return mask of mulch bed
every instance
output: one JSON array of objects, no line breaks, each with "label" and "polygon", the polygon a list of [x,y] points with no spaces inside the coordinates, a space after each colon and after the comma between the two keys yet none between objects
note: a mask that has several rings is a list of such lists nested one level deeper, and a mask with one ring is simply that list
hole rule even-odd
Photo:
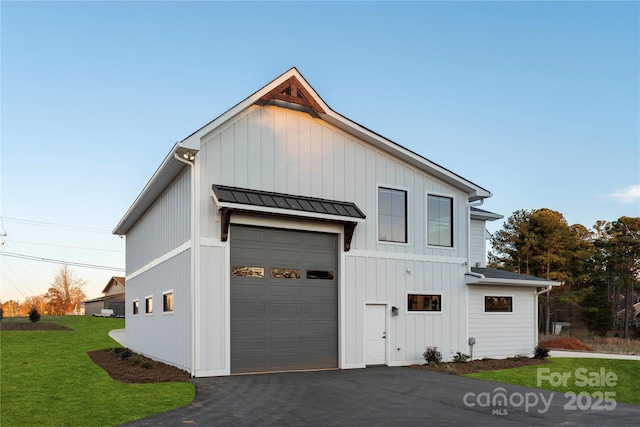
[{"label": "mulch bed", "polygon": [[118,355],[111,349],[103,349],[87,352],[93,362],[102,368],[115,380],[127,383],[145,383],[168,382],[187,382],[190,378],[190,374],[186,371],[145,357],[134,352],[125,359],[120,359]]},{"label": "mulch bed", "polygon": [[452,362],[425,365],[412,365],[411,368],[458,375],[464,375],[473,373],[521,367],[525,366],[540,365],[548,362],[545,360],[530,358],[519,358],[514,360],[504,359],[482,359],[458,363]]},{"label": "mulch bed", "polygon": [[539,343],[540,346],[551,349],[564,350],[592,351],[595,351],[593,349],[581,341],[576,338],[572,337],[560,337],[553,339],[540,342]]},{"label": "mulch bed", "polygon": [[66,326],[59,324],[55,323],[43,322],[0,322],[0,330],[5,330],[14,331],[21,330],[25,331],[48,330],[73,330]]}]

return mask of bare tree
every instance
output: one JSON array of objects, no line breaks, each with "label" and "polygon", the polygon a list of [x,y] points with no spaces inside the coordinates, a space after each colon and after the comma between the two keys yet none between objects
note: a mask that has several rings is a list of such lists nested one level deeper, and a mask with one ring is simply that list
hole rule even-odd
[{"label": "bare tree", "polygon": [[86,297],[82,289],[85,285],[85,281],[77,277],[74,271],[65,264],[58,271],[45,297],[52,314],[69,314],[78,309],[81,303]]}]

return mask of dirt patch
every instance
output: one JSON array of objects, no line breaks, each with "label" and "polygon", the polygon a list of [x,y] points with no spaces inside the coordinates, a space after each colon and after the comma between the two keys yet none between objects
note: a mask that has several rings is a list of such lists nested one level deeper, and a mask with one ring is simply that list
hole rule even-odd
[{"label": "dirt patch", "polygon": [[124,359],[120,359],[119,355],[111,349],[105,349],[87,352],[93,362],[102,368],[115,380],[127,383],[145,383],[168,382],[184,382],[190,380],[190,374],[183,370],[177,368],[145,357],[134,352],[130,352],[130,355]]},{"label": "dirt patch", "polygon": [[521,367],[525,366],[540,365],[548,362],[545,360],[530,358],[519,358],[514,360],[506,359],[481,359],[460,363],[452,362],[440,363],[436,365],[412,365],[411,368],[452,374],[457,375],[462,375],[481,372]]},{"label": "dirt patch", "polygon": [[66,326],[59,324],[55,323],[43,322],[0,322],[0,330],[16,331],[17,330],[29,331],[44,330],[73,330]]},{"label": "dirt patch", "polygon": [[539,346],[544,347],[550,349],[569,350],[588,351],[594,351],[593,349],[581,341],[576,338],[572,337],[561,337],[545,341],[539,342]]}]

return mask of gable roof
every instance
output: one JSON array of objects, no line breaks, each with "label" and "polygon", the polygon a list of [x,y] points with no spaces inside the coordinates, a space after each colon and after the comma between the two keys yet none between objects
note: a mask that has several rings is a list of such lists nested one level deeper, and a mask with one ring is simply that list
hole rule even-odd
[{"label": "gable roof", "polygon": [[106,294],[111,286],[115,283],[118,283],[125,287],[126,280],[125,277],[117,276],[113,276],[109,281],[101,293]]},{"label": "gable roof", "polygon": [[217,129],[225,123],[254,104],[261,105],[270,104],[307,112],[362,140],[467,193],[470,201],[480,200],[492,196],[489,191],[451,171],[359,124],[332,110],[316,92],[297,69],[293,67],[175,145],[121,220],[112,232],[124,236],[170,183],[174,179],[188,166],[176,158],[184,153],[194,155],[199,151],[201,138]]}]

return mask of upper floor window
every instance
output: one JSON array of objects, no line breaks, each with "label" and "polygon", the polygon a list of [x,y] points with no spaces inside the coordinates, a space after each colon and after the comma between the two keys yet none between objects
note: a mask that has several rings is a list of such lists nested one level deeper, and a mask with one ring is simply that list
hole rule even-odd
[{"label": "upper floor window", "polygon": [[379,241],[407,243],[407,191],[378,187],[378,237]]},{"label": "upper floor window", "polygon": [[453,247],[453,199],[450,197],[438,196],[429,194],[427,198],[427,235],[428,245],[449,247]]}]

